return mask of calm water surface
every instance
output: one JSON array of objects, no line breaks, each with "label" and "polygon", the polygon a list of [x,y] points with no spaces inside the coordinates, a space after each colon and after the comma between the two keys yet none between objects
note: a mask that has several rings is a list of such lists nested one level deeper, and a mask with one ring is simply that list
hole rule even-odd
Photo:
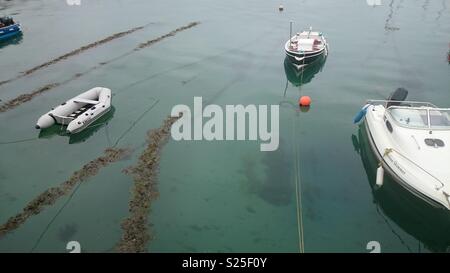
[{"label": "calm water surface", "polygon": [[[445,251],[450,244],[449,216],[428,208],[388,181],[381,191],[373,191],[376,163],[367,145],[364,131],[352,124],[352,118],[367,98],[384,99],[398,86],[410,90],[410,99],[430,101],[444,107],[450,106],[450,67],[446,59],[450,38],[450,0],[382,0],[382,6],[369,7],[364,0],[284,0],[285,12],[278,12],[279,1],[248,1],[172,0],[167,1],[121,0],[82,1],[80,6],[69,6],[62,0],[0,1],[0,13],[12,15],[22,23],[24,36],[0,46],[0,80],[8,79],[25,70],[109,35],[137,26],[149,24],[146,28],[0,87],[0,98],[3,102],[46,84],[66,80],[99,64],[127,53],[139,44],[194,21],[201,21],[200,25],[139,51],[116,60],[52,90],[10,111],[0,114],[0,222],[4,223],[40,193],[63,182],[76,170],[99,155],[137,121],[136,125],[120,140],[119,146],[133,148],[133,156],[106,167],[80,187],[71,198],[65,197],[0,240],[0,251],[5,252],[64,252],[67,241],[78,240],[86,252],[109,252],[121,237],[120,223],[128,214],[128,203],[133,182],[122,170],[136,162],[145,145],[146,131],[159,126],[175,104],[192,104],[194,95],[216,104],[280,104],[280,147],[275,153],[260,153],[258,142],[169,142],[164,148],[161,160],[159,185],[160,197],[153,203],[150,216],[151,230],[155,237],[148,245],[151,252],[299,252],[295,180],[300,179],[305,252],[365,252],[368,241],[379,241],[384,252],[414,252]],[[40,138],[34,126],[38,117],[53,106],[93,86],[107,86],[113,90],[115,111],[106,119],[106,123],[79,140],[56,134]],[[289,38],[289,20],[294,21],[296,30],[312,27],[324,32],[330,44],[330,53],[326,61],[310,68],[300,77],[284,60],[283,44]],[[295,103],[301,95],[310,95],[314,103],[308,112],[300,112]],[[141,118],[142,114],[154,103],[153,108]]]}]

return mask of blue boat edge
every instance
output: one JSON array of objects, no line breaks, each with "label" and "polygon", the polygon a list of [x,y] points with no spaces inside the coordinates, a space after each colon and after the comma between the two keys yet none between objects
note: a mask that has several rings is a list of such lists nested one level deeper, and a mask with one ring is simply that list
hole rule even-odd
[{"label": "blue boat edge", "polygon": [[21,35],[22,33],[22,31],[20,23],[16,23],[16,24],[8,26],[6,26],[2,28],[0,28],[0,41],[4,41],[17,35]]}]

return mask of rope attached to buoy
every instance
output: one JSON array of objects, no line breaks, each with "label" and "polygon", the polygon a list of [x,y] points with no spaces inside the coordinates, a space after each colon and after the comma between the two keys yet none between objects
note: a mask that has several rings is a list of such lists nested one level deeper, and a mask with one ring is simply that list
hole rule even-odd
[{"label": "rope attached to buoy", "polygon": [[295,119],[293,119],[293,136],[295,155],[295,175],[296,197],[296,205],[297,223],[297,227],[299,243],[299,252],[301,253],[305,253],[304,240],[304,233],[302,205],[301,194],[301,186],[299,162],[299,153],[295,140],[295,136],[296,126]]},{"label": "rope attached to buoy", "polygon": [[[295,134],[296,134],[296,121],[293,117],[293,122],[292,139],[294,147],[295,153],[295,165],[294,169],[295,173],[295,179],[296,201],[296,206],[297,226],[299,249],[299,253],[305,253],[304,238],[303,212],[302,209],[301,187],[300,170],[299,149],[297,145]],[[303,59],[303,64],[301,68],[301,79],[299,89],[299,96],[301,96],[301,88],[303,84],[303,78],[305,70],[304,66],[305,62],[305,59]],[[300,102],[299,100],[299,106],[302,106]]]}]

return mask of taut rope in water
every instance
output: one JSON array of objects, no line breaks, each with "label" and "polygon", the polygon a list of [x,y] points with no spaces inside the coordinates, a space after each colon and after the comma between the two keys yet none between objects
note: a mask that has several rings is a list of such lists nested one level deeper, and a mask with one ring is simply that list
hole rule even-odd
[{"label": "taut rope in water", "polygon": [[297,146],[295,140],[295,134],[296,128],[295,124],[295,119],[293,119],[293,137],[295,153],[295,175],[296,197],[296,202],[297,224],[297,228],[299,240],[299,249],[300,253],[304,253],[305,252],[304,243],[304,231],[302,211],[301,188],[301,183],[299,171],[300,171],[299,164],[299,155]]},{"label": "taut rope in water", "polygon": [[[297,146],[296,137],[295,139],[296,131],[296,121],[297,120],[293,119],[293,135],[292,139],[294,144],[295,156],[295,169],[294,167],[295,173],[296,202],[297,224],[297,228],[299,240],[299,253],[305,253],[304,240],[304,236],[303,213],[302,209],[301,190],[301,183],[300,174],[299,149]],[[301,79],[299,89],[299,95],[301,95],[301,88],[303,83],[304,67],[305,59],[303,59],[303,64],[301,68]]]}]

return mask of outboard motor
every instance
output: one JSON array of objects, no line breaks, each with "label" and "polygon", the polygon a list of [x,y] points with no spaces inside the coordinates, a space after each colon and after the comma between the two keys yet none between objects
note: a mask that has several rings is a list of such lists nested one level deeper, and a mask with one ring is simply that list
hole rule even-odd
[{"label": "outboard motor", "polygon": [[404,88],[399,88],[394,92],[392,93],[388,99],[388,101],[386,107],[387,108],[391,106],[397,106],[401,104],[401,102],[405,101],[408,95],[408,91]]}]

